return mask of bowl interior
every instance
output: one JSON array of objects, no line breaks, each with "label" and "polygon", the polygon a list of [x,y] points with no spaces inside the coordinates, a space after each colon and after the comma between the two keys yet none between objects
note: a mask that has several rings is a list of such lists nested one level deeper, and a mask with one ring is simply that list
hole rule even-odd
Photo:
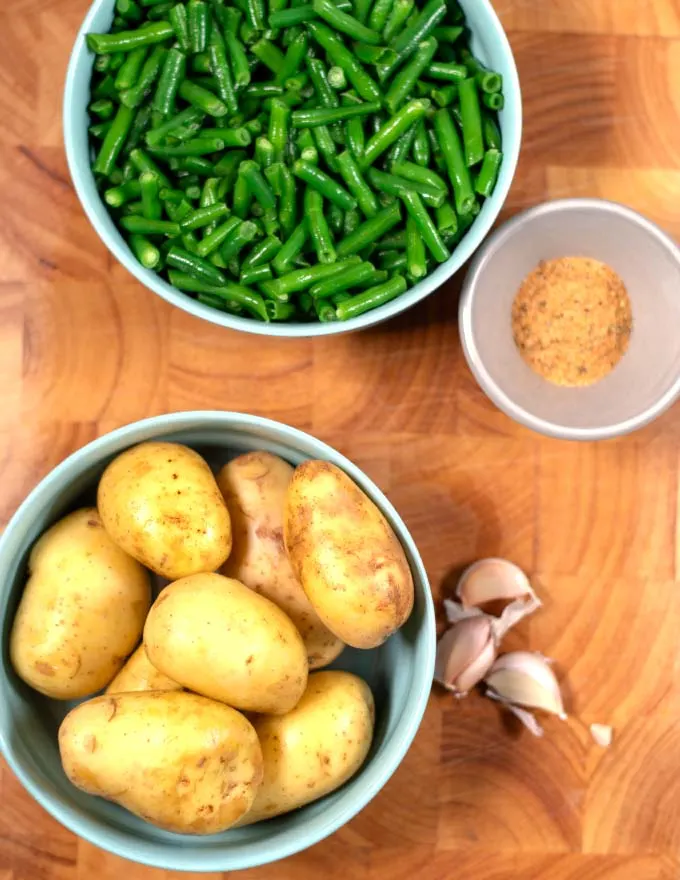
[{"label": "bowl interior", "polygon": [[[548,203],[511,221],[496,234],[471,271],[462,305],[462,327],[469,360],[482,385],[500,407],[514,417],[539,430],[565,430],[575,434],[597,431],[622,433],[644,413],[655,412],[661,402],[672,402],[680,376],[680,338],[675,329],[680,321],[680,252],[657,227],[622,206],[593,199]],[[541,378],[523,361],[513,340],[510,317],[511,305],[521,283],[540,261],[567,256],[589,257],[605,262],[619,274],[627,288],[632,304],[633,330],[628,351],[608,376],[591,386],[580,388],[561,388]]]},{"label": "bowl interior", "polygon": [[514,59],[506,36],[489,0],[459,0],[473,35],[473,49],[482,62],[503,75],[506,104],[499,116],[503,139],[504,160],[495,190],[449,260],[401,296],[387,304],[349,321],[331,323],[265,324],[256,320],[234,316],[207,307],[178,291],[157,275],[139,264],[112,220],[97,190],[92,172],[87,130],[90,81],[94,57],[87,48],[84,36],[89,32],[105,32],[110,29],[116,0],[94,0],[76,39],[67,76],[64,100],[64,132],[67,157],[71,175],[80,200],[95,229],[111,252],[141,283],[172,304],[196,316],[226,327],[269,336],[316,336],[340,333],[373,325],[396,315],[423,299],[451,277],[471,256],[490,230],[507,196],[517,165],[521,138],[522,120],[521,94]]},{"label": "bowl interior", "polygon": [[[307,435],[253,418],[249,426],[236,427],[220,414],[223,425],[199,427],[183,416],[167,429],[146,428],[151,423],[173,421],[173,416],[138,424],[134,435],[126,428],[90,445],[60,466],[29,497],[8,528],[0,544],[2,663],[0,674],[0,744],[9,763],[27,788],[53,815],[78,834],[122,856],[165,868],[197,870],[226,870],[262,864],[305,848],[340,827],[370,800],[395,770],[417,729],[427,701],[434,662],[434,620],[432,603],[423,566],[402,522],[375,486],[342,456]],[[250,827],[203,838],[186,837],[159,830],[114,805],[79,792],[67,780],[61,768],[57,744],[57,727],[71,705],[47,699],[27,688],[14,674],[8,659],[8,635],[24,582],[27,556],[34,541],[55,520],[76,507],[93,502],[97,480],[110,457],[128,445],[153,437],[183,442],[203,453],[215,468],[234,456],[251,449],[266,449],[296,464],[309,457],[325,457],[342,467],[363,487],[387,516],[403,544],[413,572],[416,589],[415,610],[406,625],[380,648],[366,652],[347,648],[333,666],[359,674],[369,683],[376,699],[376,732],[370,755],[359,774],[337,792],[294,813]],[[204,413],[195,421],[206,422]]]}]

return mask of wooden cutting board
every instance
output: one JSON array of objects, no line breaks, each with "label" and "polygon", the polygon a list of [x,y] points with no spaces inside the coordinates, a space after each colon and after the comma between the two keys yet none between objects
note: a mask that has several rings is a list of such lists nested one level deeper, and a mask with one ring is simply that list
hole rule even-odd
[{"label": "wooden cutting board", "polygon": [[[473,697],[459,704],[443,693],[434,693],[420,732],[402,767],[371,805],[332,838],[282,864],[239,874],[241,880],[655,880],[680,877],[680,593],[677,533],[680,406],[634,437],[592,446],[544,440],[508,421],[481,394],[462,360],[456,324],[457,280],[405,316],[363,334],[312,341],[265,340],[223,331],[174,310],[137,284],[109,255],[86,220],[71,187],[62,147],[61,94],[68,54],[87,0],[3,0],[0,15],[0,522],[3,526],[27,491],[66,455],[102,433],[143,416],[184,409],[235,409],[269,416],[314,433],[352,458],[380,484],[402,514],[419,545],[437,596],[448,576],[470,561],[486,555],[506,555],[529,571],[546,607],[517,631],[514,642],[555,657],[571,715],[568,722],[547,722],[545,739],[537,741],[504,720],[492,703]],[[556,196],[598,196],[626,202],[680,237],[680,0],[495,0],[516,54],[524,93],[525,135],[520,166],[504,215]],[[168,876],[112,857],[77,839],[38,807],[4,766],[0,771],[0,880],[149,880]],[[614,744],[607,750],[596,747],[586,728],[592,721],[614,725]]]}]

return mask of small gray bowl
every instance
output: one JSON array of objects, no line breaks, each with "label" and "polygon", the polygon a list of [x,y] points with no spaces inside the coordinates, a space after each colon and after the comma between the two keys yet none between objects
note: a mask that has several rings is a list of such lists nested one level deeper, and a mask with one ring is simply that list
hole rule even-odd
[{"label": "small gray bowl", "polygon": [[[464,353],[474,376],[490,399],[507,415],[531,429],[553,437],[576,440],[595,440],[626,434],[651,422],[675,402],[680,390],[680,248],[654,224],[625,206],[599,199],[572,199],[545,203],[520,214],[497,230],[478,254],[465,281],[460,306],[459,323]],[[511,327],[511,305],[521,283],[540,261],[576,255],[601,260],[617,272],[625,284],[632,303],[633,330],[628,351],[610,374],[591,386],[579,388],[558,387],[541,378],[523,361],[514,342]]]}]

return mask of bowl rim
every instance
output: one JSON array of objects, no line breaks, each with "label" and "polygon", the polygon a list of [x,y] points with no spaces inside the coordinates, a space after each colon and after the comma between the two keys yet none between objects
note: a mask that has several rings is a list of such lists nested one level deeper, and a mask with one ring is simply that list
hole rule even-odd
[{"label": "bowl rim", "polygon": [[504,112],[514,114],[513,139],[503,143],[504,160],[494,193],[485,203],[469,232],[445,263],[441,264],[428,276],[391,302],[344,322],[298,324],[266,323],[217,311],[194,300],[174,288],[151,270],[146,269],[135,259],[118,231],[113,235],[99,217],[94,206],[86,195],[85,183],[92,169],[79,167],[75,142],[75,112],[76,68],[82,52],[88,52],[85,35],[102,6],[112,4],[115,0],[93,0],[80,28],[69,58],[63,101],[63,129],[68,168],[79,200],[92,226],[107,249],[142,285],[172,305],[196,317],[226,328],[265,336],[299,338],[334,335],[367,328],[402,313],[426,298],[460,269],[483,243],[505,203],[516,172],[521,144],[523,120],[521,91],[515,59],[507,36],[490,0],[475,0],[484,11],[500,52],[505,56],[508,69],[504,84],[506,103]]},{"label": "bowl rim", "polygon": [[575,427],[541,418],[518,404],[499,386],[487,369],[477,347],[472,318],[473,306],[477,286],[492,257],[505,246],[518,227],[529,221],[554,213],[586,210],[599,213],[614,214],[641,228],[667,250],[680,269],[680,250],[671,237],[652,221],[628,206],[611,200],[596,198],[570,198],[546,201],[519,213],[500,226],[485,242],[475,257],[464,283],[459,308],[459,325],[463,351],[469,367],[481,388],[496,406],[511,419],[540,434],[559,439],[583,441],[601,440],[625,435],[641,428],[653,421],[670,407],[680,395],[680,372],[668,389],[651,405],[625,420],[592,428]]},{"label": "bowl rim", "polygon": [[[313,817],[313,833],[288,834],[283,840],[258,848],[255,858],[232,856],[228,846],[194,852],[189,836],[186,847],[176,846],[171,849],[161,840],[131,842],[128,832],[91,817],[34,781],[4,734],[4,725],[0,725],[0,752],[15,775],[31,796],[54,818],[76,835],[113,854],[148,866],[181,871],[231,871],[264,865],[298,853],[321,841],[342,827],[371,802],[401,764],[421,724],[428,702],[434,670],[436,635],[434,603],[426,571],[413,537],[391,502],[363,470],[330,445],[308,433],[275,420],[238,412],[206,410],[186,411],[151,417],[124,425],[95,439],[71,454],[46,475],[31,491],[11,518],[0,540],[0,568],[3,558],[36,504],[40,506],[54,493],[63,490],[62,480],[69,476],[71,480],[86,469],[135,444],[184,430],[218,428],[231,432],[245,430],[272,430],[278,433],[277,441],[304,450],[309,443],[319,455],[335,462],[366,491],[390,523],[408,555],[414,580],[420,583],[424,606],[413,699],[400,718],[399,735],[388,742],[380,759],[367,773],[361,795],[349,804],[339,805],[330,821],[326,813]],[[0,718],[6,714],[5,703],[0,701]]]}]

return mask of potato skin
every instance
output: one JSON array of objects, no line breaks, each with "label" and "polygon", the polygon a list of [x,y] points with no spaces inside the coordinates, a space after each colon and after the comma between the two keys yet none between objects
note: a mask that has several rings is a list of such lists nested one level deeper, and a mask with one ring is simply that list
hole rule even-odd
[{"label": "potato skin", "polygon": [[355,675],[341,671],[328,670],[310,674],[307,690],[295,709],[281,717],[257,717],[253,723],[262,747],[264,763],[264,778],[251,810],[238,824],[246,825],[293,810],[320,798],[338,788],[354,775],[363,764],[372,742],[375,710],[373,696],[367,684]]},{"label": "potato skin", "polygon": [[185,834],[213,834],[227,829],[249,810],[261,781],[263,770],[261,749],[253,727],[241,714],[222,704],[185,692],[139,692],[97,697],[76,707],[64,720],[59,731],[59,745],[64,771],[74,785],[86,792],[115,802],[160,828]]},{"label": "potato skin", "polygon": [[320,620],[294,573],[286,552],[283,537],[283,520],[286,495],[294,470],[288,462],[266,451],[256,451],[239,456],[224,466],[216,478],[226,501],[232,523],[233,543],[232,552],[221,570],[222,574],[235,579],[274,602],[290,617],[302,636],[306,648],[310,670],[325,666],[338,657],[344,645]]},{"label": "potato skin", "polygon": [[284,526],[285,543],[294,570],[314,608],[327,627],[346,643],[357,648],[370,649],[380,645],[407,620],[413,607],[414,589],[411,572],[402,547],[390,526],[376,506],[352,480],[336,466],[326,461],[308,460],[297,467],[287,493]]},{"label": "potato skin", "polygon": [[100,480],[97,503],[105,527],[115,542],[128,553],[156,573],[171,580],[197,573],[216,571],[228,556],[231,549],[231,527],[228,511],[210,468],[198,453],[180,444],[161,442],[147,442],[128,449],[109,464]]},{"label": "potato skin", "polygon": [[113,679],[140,638],[151,597],[148,573],[110,539],[95,508],[84,508],[71,513],[45,532],[33,547],[28,564],[29,576],[15,618],[10,637],[10,658],[15,671],[32,688],[52,698],[65,700],[85,697],[97,692]]},{"label": "potato skin", "polygon": [[144,647],[153,666],[188,689],[246,711],[283,714],[295,706],[305,690],[308,671],[305,648],[301,637],[291,620],[274,604],[237,581],[217,574],[201,574],[179,580],[166,587],[153,604],[144,628]]},{"label": "potato skin", "polygon": [[114,694],[145,691],[168,691],[183,690],[182,685],[169,678],[154,668],[148,659],[144,646],[140,645],[128,659],[123,667],[106,689],[106,694]]}]

